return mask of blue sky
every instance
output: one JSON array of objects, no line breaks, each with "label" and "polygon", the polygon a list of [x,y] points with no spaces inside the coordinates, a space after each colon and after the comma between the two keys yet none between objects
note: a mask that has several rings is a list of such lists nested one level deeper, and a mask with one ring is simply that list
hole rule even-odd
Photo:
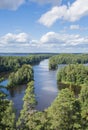
[{"label": "blue sky", "polygon": [[49,52],[68,53],[78,53],[82,52],[83,53],[87,53],[88,51],[88,0],[2,0],[4,1],[0,1],[0,52],[26,52],[30,53],[31,52]]}]

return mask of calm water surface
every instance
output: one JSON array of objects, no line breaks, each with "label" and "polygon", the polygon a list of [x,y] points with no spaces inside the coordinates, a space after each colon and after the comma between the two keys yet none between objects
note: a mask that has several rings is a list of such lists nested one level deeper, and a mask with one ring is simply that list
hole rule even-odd
[{"label": "calm water surface", "polygon": [[[44,60],[42,61],[41,61],[39,65],[37,65],[33,66],[34,72],[34,77],[35,83],[34,81],[35,90],[36,98],[38,102],[38,105],[36,106],[37,110],[43,110],[49,106],[50,106],[53,101],[57,95],[58,91],[56,80],[56,75],[57,71],[49,71],[48,66],[48,60]],[[19,112],[22,108],[23,102],[22,100],[25,92],[26,86],[27,85],[23,85],[21,86],[17,86],[8,90],[3,88],[2,90],[8,94],[8,99],[12,100],[14,104],[15,109],[16,108],[18,115],[19,113]],[[7,80],[4,81],[0,84],[6,86],[7,82],[9,81]],[[63,66],[59,66],[60,69]]]},{"label": "calm water surface", "polygon": [[35,91],[38,103],[37,108],[39,110],[43,110],[49,106],[50,106],[50,105],[55,98],[58,92],[58,90],[56,80],[56,71],[49,71],[48,66],[48,60],[45,60],[41,62],[39,63],[41,64],[34,66],[34,74],[35,86],[34,84],[35,88]]}]

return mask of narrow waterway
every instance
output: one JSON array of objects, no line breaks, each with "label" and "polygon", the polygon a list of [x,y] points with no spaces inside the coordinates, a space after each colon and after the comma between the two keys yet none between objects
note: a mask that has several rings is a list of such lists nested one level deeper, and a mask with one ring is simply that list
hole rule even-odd
[{"label": "narrow waterway", "polygon": [[56,80],[56,71],[49,71],[48,66],[48,60],[45,60],[41,62],[39,63],[41,64],[34,66],[34,73],[35,87],[35,91],[38,103],[37,108],[39,110],[43,110],[49,106],[50,106],[50,105],[55,98],[58,92],[58,90]]},{"label": "narrow waterway", "polygon": [[[49,71],[48,66],[48,62],[49,60],[47,59],[42,61],[41,60],[40,64],[33,66],[34,72],[34,84],[36,97],[38,104],[36,107],[37,110],[43,110],[47,108],[49,106],[50,106],[53,101],[57,95],[58,91],[56,80],[56,75],[57,71]],[[18,114],[19,114],[19,113],[22,108],[23,102],[22,100],[25,92],[26,86],[27,85],[23,85],[21,86],[17,86],[8,90],[3,88],[2,90],[8,94],[8,97],[7,98],[13,101],[15,109],[16,109]],[[6,80],[2,82],[1,85],[7,86],[6,85],[8,81],[9,80]],[[61,68],[60,66],[59,68]]]}]

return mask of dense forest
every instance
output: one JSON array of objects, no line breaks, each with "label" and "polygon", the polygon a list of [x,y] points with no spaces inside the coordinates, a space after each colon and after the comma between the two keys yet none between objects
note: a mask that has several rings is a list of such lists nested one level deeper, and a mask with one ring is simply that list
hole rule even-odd
[{"label": "dense forest", "polygon": [[3,129],[6,130],[59,130],[57,129],[64,130],[87,130],[88,128],[88,87],[83,87],[81,90],[81,92],[78,98],[76,99],[73,93],[73,92],[68,89],[63,89],[49,108],[46,110],[42,112],[38,111],[35,110],[36,101],[35,99],[33,82],[32,80],[29,84],[28,82],[28,87],[26,90],[24,98],[23,97],[24,103],[23,108],[20,114],[20,116],[16,122],[16,126],[15,123],[15,116],[14,111],[12,106],[12,102],[10,102],[5,99],[3,99],[3,94],[2,96],[0,92],[0,105],[1,103],[0,112],[0,129],[3,130]]},{"label": "dense forest", "polygon": [[29,81],[33,80],[33,71],[32,66],[25,64],[23,65],[21,65],[23,66],[16,71],[17,72],[12,72],[9,76],[8,81],[9,81],[7,86],[10,87],[14,87],[16,85],[24,84],[29,82]]},{"label": "dense forest", "polygon": [[[56,98],[50,107],[49,107],[43,111],[40,111],[36,110],[36,104],[38,103],[36,100],[35,90],[34,85],[34,74],[33,69],[29,63],[27,62],[23,62],[22,58],[20,62],[17,62],[20,66],[15,67],[14,63],[13,65],[14,67],[7,69],[9,65],[5,61],[1,63],[0,64],[5,67],[6,67],[6,71],[9,70],[11,71],[14,70],[14,72],[10,73],[8,86],[13,87],[20,84],[26,83],[27,85],[23,99],[23,107],[18,118],[16,117],[15,112],[15,108],[13,108],[13,103],[6,98],[6,94],[1,91],[0,92],[0,130],[88,130],[88,67],[81,64],[70,64],[71,63],[69,62],[59,62],[62,64],[68,64],[70,65],[66,65],[65,67],[58,71],[57,77],[57,81],[60,82],[78,85],[81,85],[81,89],[79,95],[75,96],[74,92],[70,87],[62,89],[58,94]],[[77,57],[85,57],[85,61],[83,58],[80,62],[79,63],[87,63],[87,53],[86,55],[82,54],[77,54]],[[67,54],[70,59],[72,60],[72,57],[76,57],[75,54]],[[11,62],[12,63],[16,59],[12,57]],[[74,63],[78,63],[77,59],[79,59],[77,58],[76,58]],[[2,77],[0,81],[4,80],[3,79]],[[9,60],[10,60],[9,58],[8,63],[10,63]],[[54,56],[57,57],[59,56]]]},{"label": "dense forest", "polygon": [[39,63],[41,60],[51,57],[53,54],[35,54],[37,55],[23,56],[0,56],[0,74],[2,72],[15,71],[19,68],[24,64],[30,64],[31,65]]},{"label": "dense forest", "polygon": [[78,63],[79,64],[83,64],[88,63],[88,54],[61,54],[53,56],[49,59],[49,69],[52,70],[57,69],[58,68],[58,64],[74,64]]},{"label": "dense forest", "polygon": [[14,129],[15,127],[15,110],[14,110],[12,101],[7,100],[6,95],[7,94],[4,94],[1,90],[0,93],[0,130],[16,130]]},{"label": "dense forest", "polygon": [[88,66],[85,66],[81,64],[70,64],[66,66],[65,67],[60,69],[58,72],[57,76],[57,80],[58,82],[67,83],[77,85],[81,86],[79,85],[88,85]]}]

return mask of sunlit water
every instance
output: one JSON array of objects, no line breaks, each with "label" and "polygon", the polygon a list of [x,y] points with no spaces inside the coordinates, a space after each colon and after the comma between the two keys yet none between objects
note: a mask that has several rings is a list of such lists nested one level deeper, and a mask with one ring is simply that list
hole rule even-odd
[{"label": "sunlit water", "polygon": [[35,87],[35,91],[38,103],[37,108],[39,110],[43,110],[49,106],[50,106],[50,105],[55,98],[57,94],[58,90],[56,80],[56,71],[49,71],[48,66],[48,60],[43,60],[45,61],[40,62],[40,64],[36,66],[34,66],[34,73]]}]

